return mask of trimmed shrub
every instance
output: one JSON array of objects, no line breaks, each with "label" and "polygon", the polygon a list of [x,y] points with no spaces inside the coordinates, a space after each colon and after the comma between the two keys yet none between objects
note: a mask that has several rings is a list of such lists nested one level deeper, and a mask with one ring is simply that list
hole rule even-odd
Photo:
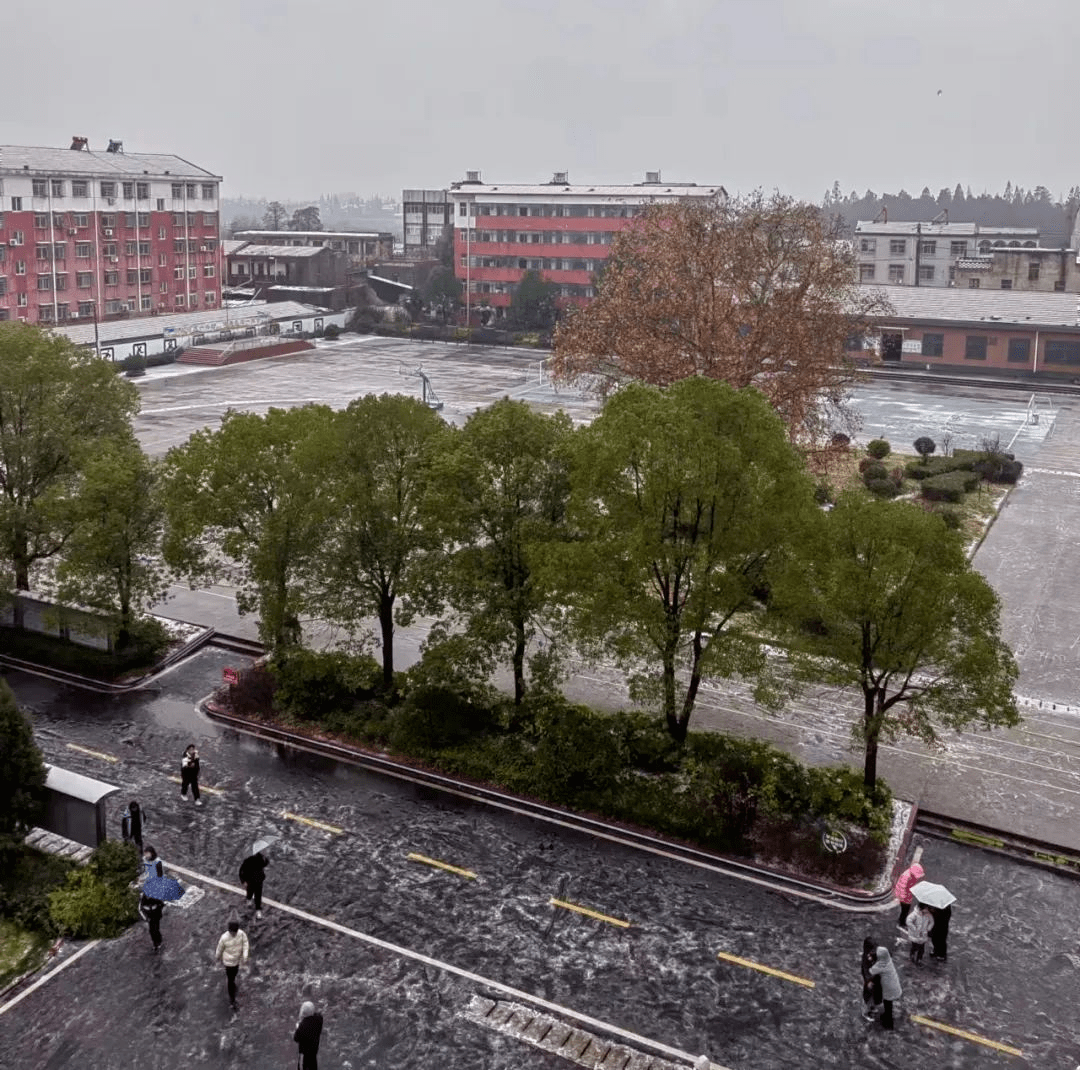
[{"label": "trimmed shrub", "polygon": [[444,748],[458,746],[474,737],[491,732],[497,724],[497,716],[492,706],[458,690],[450,684],[425,683],[411,691],[403,705],[391,715],[388,736],[389,744],[395,749],[414,756],[423,756]]},{"label": "trimmed shrub", "polygon": [[341,329],[337,324],[331,323],[325,327],[323,334],[324,338],[332,340],[337,339],[341,333]]},{"label": "trimmed shrub", "polygon": [[4,866],[0,871],[0,916],[10,919],[22,928],[54,937],[58,934],[58,928],[50,913],[49,894],[64,886],[68,876],[76,867],[76,863],[69,859],[47,854],[21,845],[17,852],[8,857]]},{"label": "trimmed shrub", "polygon": [[885,477],[887,474],[887,469],[881,461],[870,457],[864,457],[859,462],[859,471],[865,478],[868,472],[872,473],[874,477]]},{"label": "trimmed shrub", "polygon": [[864,481],[868,490],[877,497],[890,499],[896,497],[899,492],[899,487],[893,479],[887,477],[883,478],[866,478]]},{"label": "trimmed shrub", "polygon": [[880,460],[887,456],[891,451],[891,447],[888,441],[883,439],[874,439],[869,442],[867,446],[867,453],[871,456]]},{"label": "trimmed shrub", "polygon": [[959,530],[962,523],[962,519],[960,514],[957,510],[945,508],[934,511],[936,515],[940,516],[948,530]]},{"label": "trimmed shrub", "polygon": [[275,699],[277,688],[277,679],[264,662],[260,662],[239,671],[238,682],[223,689],[222,700],[227,703],[232,712],[239,716],[255,718],[266,718],[272,715],[275,709]]},{"label": "trimmed shrub", "polygon": [[133,842],[106,841],[100,844],[92,854],[89,866],[97,877],[112,888],[123,890],[138,879],[140,866],[138,851]]},{"label": "trimmed shrub", "polygon": [[657,715],[638,710],[622,711],[612,715],[613,730],[621,736],[628,764],[632,769],[651,773],[673,771],[679,767],[681,756],[681,748],[668,731],[664,720]]},{"label": "trimmed shrub", "polygon": [[70,873],[63,888],[49,893],[50,914],[60,932],[78,937],[105,938],[115,936],[137,919],[137,891],[130,888],[119,888],[100,878],[91,866],[81,867]]},{"label": "trimmed shrub", "polygon": [[913,446],[915,450],[923,459],[927,459],[932,454],[936,451],[936,442],[927,436],[921,436],[914,441]]},{"label": "trimmed shrub", "polygon": [[564,805],[595,804],[612,791],[628,763],[628,748],[615,720],[608,715],[597,713],[584,706],[573,705],[560,698],[551,697],[537,714],[536,721],[539,738],[534,751],[533,788],[551,802]]},{"label": "trimmed shrub", "polygon": [[929,477],[923,480],[921,486],[921,496],[928,501],[942,501],[955,503],[960,501],[964,493],[968,492],[975,487],[970,485],[973,477],[977,486],[978,477],[971,473],[967,473],[959,470]]},{"label": "trimmed shrub", "polygon": [[333,711],[347,710],[360,700],[372,697],[376,691],[376,681],[381,678],[381,666],[369,655],[354,656],[340,651],[315,651],[304,648],[294,648],[276,658],[269,666],[277,682],[276,701],[278,708],[302,720],[313,720]]}]

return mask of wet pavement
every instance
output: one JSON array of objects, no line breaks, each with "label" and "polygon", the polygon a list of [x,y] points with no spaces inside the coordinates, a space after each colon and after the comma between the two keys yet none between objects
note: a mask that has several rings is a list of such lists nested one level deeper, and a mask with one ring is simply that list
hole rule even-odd
[{"label": "wet pavement", "polygon": [[[462,1018],[473,994],[500,996],[446,968],[466,970],[689,1053],[702,1051],[731,1068],[981,1066],[1006,1055],[912,1022],[915,1013],[1020,1049],[1032,1065],[1072,1069],[1079,1059],[1071,1013],[1080,964],[1075,922],[1080,906],[1080,883],[937,840],[925,843],[924,866],[959,897],[951,928],[949,962],[916,970],[899,958],[905,993],[896,1034],[888,1035],[860,1020],[858,960],[863,936],[872,931],[895,946],[892,911],[863,916],[774,892],[723,875],[708,873],[222,729],[193,710],[236,656],[208,649],[159,679],[155,695],[90,696],[15,673],[8,676],[20,700],[34,711],[38,739],[49,759],[124,787],[111,805],[111,831],[127,798],[137,796],[148,812],[146,834],[167,861],[233,886],[246,843],[264,833],[281,837],[272,849],[265,896],[315,916],[309,920],[268,905],[257,922],[242,897],[205,881],[206,896],[188,910],[166,910],[164,950],[155,958],[142,926],[96,948],[0,1018],[0,1064],[16,1066],[145,1067],[190,1066],[263,1067],[294,1057],[290,1034],[301,998],[315,998],[327,1015],[323,1067],[554,1067],[566,1061]],[[241,974],[240,1013],[231,1018],[221,968],[210,964],[216,939],[235,911],[252,937],[252,966]],[[172,782],[184,746],[193,739],[201,749],[205,807],[197,811]],[[813,989],[715,958],[720,950],[815,982]],[[631,923],[627,929],[551,906],[555,897]],[[332,928],[336,924],[446,964],[427,964]],[[407,859],[412,852],[473,871],[475,881]],[[336,834],[282,816],[285,812],[342,829]],[[120,759],[114,764],[67,747],[70,742]]]}]

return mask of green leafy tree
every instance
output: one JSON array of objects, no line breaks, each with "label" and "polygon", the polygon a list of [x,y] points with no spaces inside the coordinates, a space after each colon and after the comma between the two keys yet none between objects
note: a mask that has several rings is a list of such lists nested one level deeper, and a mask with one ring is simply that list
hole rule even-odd
[{"label": "green leafy tree", "polygon": [[107,439],[130,433],[131,420],[138,407],[137,389],[117,374],[110,364],[63,338],[19,322],[0,323],[0,561],[10,569],[16,589],[30,589],[33,566],[58,554],[73,531],[71,500],[81,466]]},{"label": "green leafy tree", "polygon": [[450,319],[460,304],[462,293],[462,284],[455,276],[452,268],[438,267],[431,272],[423,286],[423,301],[434,311],[442,315],[444,319]]},{"label": "green leafy tree", "polygon": [[552,327],[555,323],[557,316],[556,294],[557,288],[554,284],[544,279],[538,270],[527,270],[516,285],[512,294],[509,309],[509,317],[514,324],[525,329],[544,329]]},{"label": "green leafy tree", "polygon": [[240,613],[258,612],[260,637],[272,651],[299,644],[302,634],[300,619],[306,571],[322,533],[325,498],[321,491],[321,474],[312,458],[325,456],[325,445],[319,438],[330,433],[334,415],[328,407],[314,405],[285,410],[271,408],[266,416],[228,411],[219,429],[195,432],[187,443],[168,452],[164,461],[162,484],[167,517],[162,551],[168,565],[195,585],[229,577],[237,586],[237,606]]},{"label": "green leafy tree", "polygon": [[799,555],[774,589],[774,609],[791,624],[792,662],[799,677],[859,688],[864,706],[854,734],[864,747],[864,784],[871,790],[876,784],[879,742],[907,733],[933,744],[940,728],[1012,726],[1020,722],[1013,691],[1018,672],[1013,654],[1000,636],[999,600],[987,581],[969,564],[960,536],[947,530],[941,518],[902,502],[871,501],[854,492],[843,496],[832,511],[822,516],[815,536],[804,539]]},{"label": "green leafy tree", "polygon": [[7,856],[18,846],[37,820],[40,812],[46,777],[46,771],[41,753],[35,744],[30,724],[18,708],[14,696],[6,682],[0,679],[0,858]]},{"label": "green leafy tree", "polygon": [[308,206],[295,210],[289,223],[289,229],[295,231],[322,231],[323,227],[318,207],[314,206]]},{"label": "green leafy tree", "polygon": [[571,420],[564,414],[542,415],[520,402],[504,399],[474,414],[433,466],[433,508],[439,517],[447,544],[457,547],[436,570],[439,589],[469,641],[493,658],[508,657],[513,671],[515,704],[525,699],[526,650],[550,611],[551,588],[543,582],[540,561],[545,548],[563,537],[569,482]]},{"label": "green leafy tree", "polygon": [[332,504],[334,522],[318,545],[319,565],[311,572],[317,600],[325,617],[354,629],[366,618],[377,617],[380,629],[384,689],[393,688],[395,612],[399,623],[408,624],[413,608],[408,596],[414,590],[418,563],[438,546],[437,526],[425,511],[431,460],[449,435],[449,428],[433,410],[417,398],[385,394],[357,399],[335,418],[335,434],[327,440],[332,452],[325,458],[325,492]]},{"label": "green leafy tree", "polygon": [[632,383],[609,400],[599,418],[580,435],[574,472],[570,527],[580,537],[567,546],[560,571],[573,634],[585,647],[612,654],[630,676],[632,694],[656,702],[674,739],[684,741],[702,678],[736,674],[757,679],[762,700],[767,697],[766,661],[752,615],[771,563],[787,546],[813,504],[812,486],[778,416],[761,394],[697,376],[663,389]]},{"label": "green leafy tree", "polygon": [[145,455],[133,435],[108,439],[82,466],[72,505],[74,527],[56,571],[57,588],[62,601],[79,603],[109,612],[115,624],[117,649],[123,650],[130,644],[134,623],[147,608],[165,597],[168,583],[159,555],[164,511],[157,491],[158,469]]},{"label": "green leafy tree", "polygon": [[275,200],[269,203],[264,213],[262,222],[265,229],[277,231],[283,229],[288,219],[288,215],[287,210],[281,202]]}]

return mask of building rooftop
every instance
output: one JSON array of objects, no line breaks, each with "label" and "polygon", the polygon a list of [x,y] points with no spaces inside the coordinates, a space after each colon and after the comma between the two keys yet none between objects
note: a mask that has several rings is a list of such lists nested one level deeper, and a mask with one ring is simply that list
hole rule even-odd
[{"label": "building rooftop", "polygon": [[1037,238],[1039,234],[1038,228],[997,226],[972,223],[948,223],[910,222],[880,223],[865,221],[857,221],[854,232],[863,235],[911,235],[957,237],[984,235],[995,235]]},{"label": "building rooftop", "polygon": [[542,196],[551,198],[588,196],[600,198],[605,197],[624,199],[633,197],[645,200],[659,198],[728,196],[723,186],[700,186],[693,184],[663,183],[657,184],[603,185],[509,184],[493,185],[469,182],[464,184],[454,184],[450,192],[450,197],[459,196],[481,197],[492,196]]},{"label": "building rooftop", "polygon": [[281,259],[296,258],[308,258],[332,251],[328,246],[298,246],[246,243],[240,242],[238,248],[227,254],[233,257],[239,256],[246,257],[269,257]]},{"label": "building rooftop", "polygon": [[166,176],[183,179],[221,179],[216,175],[176,155],[96,151],[59,148],[1,145],[0,150],[0,173],[23,173],[48,176],[68,174],[109,177],[137,177],[146,176],[157,178]]},{"label": "building rooftop", "polygon": [[[932,287],[889,287],[886,296],[895,312],[874,317],[880,322],[891,320],[932,320],[946,322],[1013,324],[1044,327],[1080,327],[1080,294],[1006,290]],[[873,286],[862,286],[862,290],[872,290]]]},{"label": "building rooftop", "polygon": [[374,239],[392,237],[390,232],[347,232],[272,230],[250,230],[237,232],[234,237],[250,241],[271,240],[288,241],[292,239],[323,240],[343,240]]}]

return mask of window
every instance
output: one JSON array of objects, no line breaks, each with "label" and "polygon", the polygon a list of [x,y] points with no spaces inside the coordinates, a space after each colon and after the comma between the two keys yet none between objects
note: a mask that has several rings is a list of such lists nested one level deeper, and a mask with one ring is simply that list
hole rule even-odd
[{"label": "window", "polygon": [[1054,281],[1054,292],[1065,292],[1065,280],[1059,279]]},{"label": "window", "polygon": [[859,265],[859,278],[861,282],[873,281],[875,277],[875,265],[872,263],[863,263]]},{"label": "window", "polygon": [[1024,338],[1013,338],[1009,340],[1007,359],[1009,363],[1027,363],[1030,358],[1030,339]]},{"label": "window", "polygon": [[41,322],[53,322],[53,309],[51,305],[47,305],[39,308],[38,313],[40,323]]},{"label": "window", "polygon": [[92,315],[94,311],[94,301],[80,301],[78,304],[78,315],[81,317],[87,317]]},{"label": "window", "polygon": [[117,254],[117,245],[114,243],[105,243],[102,249],[103,255],[107,257],[115,257]]},{"label": "window", "polygon": [[163,280],[159,282],[159,292],[164,294],[168,292],[169,286],[168,282]]},{"label": "window", "polygon": [[987,356],[987,336],[967,336],[965,344],[965,360],[986,360]]},{"label": "window", "polygon": [[206,264],[203,268],[203,276],[208,278],[215,277],[215,265],[211,264]]},{"label": "window", "polygon": [[114,286],[119,284],[119,272],[114,270],[104,272],[104,279],[105,285]]},{"label": "window", "polygon": [[136,182],[136,198],[139,200],[149,200],[149,183],[145,182]]},{"label": "window", "polygon": [[213,183],[205,183],[201,185],[202,199],[213,200],[215,196],[215,187]]},{"label": "window", "polygon": [[65,217],[63,213],[53,213],[52,220],[54,227],[61,228],[65,226]]},{"label": "window", "polygon": [[26,275],[26,261],[20,260],[15,262],[15,275]]},{"label": "window", "polygon": [[105,228],[111,228],[115,227],[116,217],[114,213],[106,213],[101,216],[101,225]]},{"label": "window", "polygon": [[66,257],[66,243],[55,243],[53,246],[53,257],[57,260],[64,260]]},{"label": "window", "polygon": [[34,225],[35,229],[48,229],[49,225],[49,217],[48,213],[35,213],[34,218]]},{"label": "window", "polygon": [[32,195],[35,197],[48,197],[48,184],[46,179],[32,179]]},{"label": "window", "polygon": [[889,283],[904,283],[904,264],[889,264]]},{"label": "window", "polygon": [[165,227],[159,227],[158,229],[157,236],[159,240],[164,240],[167,236],[167,232]]},{"label": "window", "polygon": [[52,290],[52,275],[37,275],[37,291],[48,291]]},{"label": "window", "polygon": [[[7,321],[10,315],[8,309],[4,308],[0,310],[0,321]],[[19,296],[24,296],[23,294]]]},{"label": "window", "polygon": [[198,213],[190,212],[187,215],[187,225],[192,228],[198,226]]},{"label": "window", "polygon": [[183,306],[185,303],[185,295],[179,293],[174,295],[174,305],[179,306]]},{"label": "window", "polygon": [[88,196],[88,182],[85,180],[72,180],[72,197],[84,197]]},{"label": "window", "polygon": [[932,265],[920,265],[919,272],[920,281],[933,281],[935,274],[935,267]]},{"label": "window", "polygon": [[163,253],[159,253],[158,258],[158,267],[167,267],[167,254]]},{"label": "window", "polygon": [[198,195],[197,185],[193,183],[188,183],[186,186],[187,199],[196,199]]},{"label": "window", "polygon": [[144,268],[139,270],[139,280],[142,285],[148,285],[152,282],[151,275],[151,269],[147,268]]},{"label": "window", "polygon": [[105,310],[107,314],[114,314],[122,312],[126,310],[126,303],[120,300],[113,299],[106,302]]},{"label": "window", "polygon": [[[203,212],[202,217],[203,227],[215,227],[217,224],[217,213],[213,212]],[[359,252],[358,248],[351,250],[352,252]],[[358,243],[350,242],[350,245],[358,245]]]},{"label": "window", "polygon": [[171,196],[175,199],[183,199],[183,185],[179,183],[171,183]]},{"label": "window", "polygon": [[872,238],[862,238],[860,242],[860,252],[865,253],[876,253],[876,239]]},{"label": "window", "polygon": [[902,239],[892,239],[890,242],[890,247],[889,249],[890,255],[906,255],[906,240]]},{"label": "window", "polygon": [[174,279],[184,279],[184,270],[183,266],[178,266],[174,268]]},{"label": "window", "polygon": [[922,241],[920,247],[920,254],[923,256],[936,256],[936,240],[933,240]]},{"label": "window", "polygon": [[187,276],[190,280],[196,278],[197,272],[197,265],[191,265],[187,270]]},{"label": "window", "polygon": [[134,241],[127,241],[125,244],[125,255],[131,256],[136,254],[137,248],[137,243]]},{"label": "window", "polygon": [[217,240],[212,238],[205,239],[205,244],[208,251],[215,251],[217,247]]},{"label": "window", "polygon": [[138,277],[138,272],[134,269],[128,269],[126,272],[126,281],[127,285],[131,286],[136,284]]},{"label": "window", "polygon": [[140,299],[140,306],[141,310],[150,310],[152,306],[152,298],[147,295],[143,295]]},{"label": "window", "polygon": [[1040,264],[1037,262],[1031,262],[1028,267],[1028,281],[1038,281],[1040,274]]},{"label": "window", "polygon": [[138,244],[138,252],[140,256],[147,256],[151,254],[151,246],[149,241],[140,241]]},{"label": "window", "polygon": [[116,183],[112,181],[102,181],[100,184],[100,195],[105,199],[115,198],[116,194]]},{"label": "window", "polygon": [[7,291],[7,282],[6,278],[0,276],[0,295],[6,295]]},{"label": "window", "polygon": [[164,198],[156,198],[156,211],[161,212],[165,211],[165,202]]},{"label": "window", "polygon": [[22,211],[22,197],[11,197],[11,211]]},{"label": "window", "polygon": [[26,292],[21,292],[17,294],[17,307],[26,307],[28,302],[28,298]]},{"label": "window", "polygon": [[92,254],[92,247],[90,242],[81,242],[75,244],[75,252],[76,258],[89,258]]},{"label": "window", "polygon": [[38,244],[36,247],[36,260],[50,260],[51,251],[50,246],[46,244]]},{"label": "window", "polygon": [[1013,287],[1013,280],[1008,278],[1004,278],[1000,280],[1000,288],[1004,290],[1011,290]]},{"label": "window", "polygon": [[1045,343],[1044,354],[1044,364],[1080,365],[1080,341],[1061,341],[1049,340]]},{"label": "window", "polygon": [[76,275],[76,282],[77,288],[90,288],[92,284],[92,272],[78,272]]},{"label": "window", "polygon": [[133,182],[129,181],[124,181],[122,184],[122,194],[125,199],[133,199],[134,197],[135,186]]},{"label": "window", "polygon": [[205,304],[208,306],[216,305],[217,295],[216,291],[207,291],[205,294]]},{"label": "window", "polygon": [[51,195],[55,198],[61,198],[65,196],[65,183],[63,180],[55,179],[50,180]]},{"label": "window", "polygon": [[980,278],[976,277],[973,277],[968,279],[968,287],[972,289],[980,288],[981,282]]},{"label": "window", "polygon": [[950,256],[955,257],[962,257],[967,255],[967,243],[964,239],[959,241],[950,241]]},{"label": "window", "polygon": [[67,274],[59,274],[56,276],[55,289],[59,291],[67,290]]},{"label": "window", "polygon": [[73,216],[73,225],[77,228],[86,228],[88,225],[88,216],[84,213],[78,213]]},{"label": "window", "polygon": [[175,240],[174,243],[174,253],[178,254],[182,254],[185,249],[185,242],[182,240]]},{"label": "window", "polygon": [[943,355],[944,334],[940,333],[924,333],[922,337],[921,355],[927,356],[939,357]]},{"label": "window", "polygon": [[124,225],[126,228],[133,229],[136,227],[136,221],[137,217],[135,212],[126,212],[124,215]]}]

